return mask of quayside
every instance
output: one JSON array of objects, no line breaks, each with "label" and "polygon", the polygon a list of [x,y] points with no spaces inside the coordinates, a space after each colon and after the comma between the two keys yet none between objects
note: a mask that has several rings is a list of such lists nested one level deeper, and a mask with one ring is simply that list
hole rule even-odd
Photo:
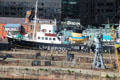
[{"label": "quayside", "polygon": [[16,79],[4,78],[0,78],[0,80],[39,80],[37,79],[25,79],[19,78],[21,79]]}]

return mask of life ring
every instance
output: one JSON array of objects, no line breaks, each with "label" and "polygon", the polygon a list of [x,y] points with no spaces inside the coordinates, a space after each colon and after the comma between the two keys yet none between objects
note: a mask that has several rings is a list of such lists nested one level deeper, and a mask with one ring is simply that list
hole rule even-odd
[{"label": "life ring", "polygon": [[41,30],[44,32],[46,32],[46,29]]}]

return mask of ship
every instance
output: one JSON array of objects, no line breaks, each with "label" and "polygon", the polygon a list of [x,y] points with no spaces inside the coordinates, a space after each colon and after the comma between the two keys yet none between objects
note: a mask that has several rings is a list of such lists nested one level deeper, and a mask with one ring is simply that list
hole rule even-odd
[{"label": "ship", "polygon": [[[28,34],[26,34],[23,36],[20,34],[14,35],[9,32],[8,32],[7,36],[9,44],[11,47],[12,48],[18,47],[19,48],[25,48],[34,49],[49,50],[67,50],[74,51],[78,51],[80,50],[80,46],[82,45],[79,44],[71,44],[69,40],[69,38],[65,37],[65,34],[64,33],[62,34],[58,32],[57,31],[57,23],[55,18],[54,23],[49,22],[51,23],[49,24],[41,24],[39,31],[36,32],[36,27],[35,29],[37,22],[39,22],[37,18],[37,10],[38,0],[36,0],[35,13],[35,17],[33,23],[34,21],[34,28],[33,32],[32,37]],[[80,36],[81,38],[81,35]]]},{"label": "ship", "polygon": [[74,44],[66,43],[68,44],[64,43],[68,40],[66,39],[65,39],[63,35],[57,35],[56,31],[55,33],[56,29],[56,26],[52,24],[42,24],[41,27],[40,32],[36,32],[36,36],[34,36],[34,39],[29,37],[30,36],[23,36],[19,34],[15,35],[14,36],[8,33],[7,37],[8,39],[8,41],[12,48],[13,47],[17,47],[26,48],[37,49],[52,50],[52,49],[55,50],[79,50],[80,46],[78,43],[78,45]]}]

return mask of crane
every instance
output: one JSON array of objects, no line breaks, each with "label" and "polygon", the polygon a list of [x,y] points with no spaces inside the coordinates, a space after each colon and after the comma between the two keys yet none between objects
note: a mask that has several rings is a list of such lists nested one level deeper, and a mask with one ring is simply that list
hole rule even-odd
[{"label": "crane", "polygon": [[103,50],[102,43],[102,39],[101,41],[102,35],[98,34],[96,37],[95,42],[96,47],[95,50],[95,54],[92,66],[92,68],[98,68],[105,69],[105,66],[103,61],[103,57],[102,48]]},{"label": "crane", "polygon": [[111,36],[114,42],[115,51],[117,64],[118,66],[119,74],[120,76],[120,69],[119,56],[118,49],[120,48],[120,44],[117,44],[116,41],[115,30],[113,26],[112,28],[112,32]]}]

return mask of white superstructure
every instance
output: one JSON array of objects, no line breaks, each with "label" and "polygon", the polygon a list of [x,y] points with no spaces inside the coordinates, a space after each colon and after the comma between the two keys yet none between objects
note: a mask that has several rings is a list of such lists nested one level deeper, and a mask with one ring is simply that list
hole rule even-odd
[{"label": "white superstructure", "polygon": [[40,32],[37,32],[36,34],[36,38],[37,42],[48,43],[57,44],[61,44],[62,43],[60,39],[56,34],[56,26],[51,24],[42,24],[40,28]]}]

